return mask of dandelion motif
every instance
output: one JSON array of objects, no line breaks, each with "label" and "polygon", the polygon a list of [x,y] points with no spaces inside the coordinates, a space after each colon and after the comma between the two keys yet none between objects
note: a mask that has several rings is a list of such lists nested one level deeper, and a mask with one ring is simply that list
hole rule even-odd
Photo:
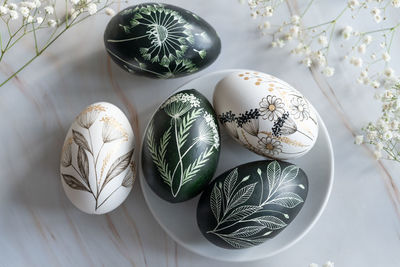
[{"label": "dandelion motif", "polygon": [[206,122],[206,121],[203,120],[200,125],[199,127],[199,131],[198,135],[194,140],[197,144],[204,143],[209,145],[213,145],[214,141],[214,140],[211,128]]},{"label": "dandelion motif", "polygon": [[105,111],[105,107],[104,107],[100,105],[92,105],[88,107],[78,115],[77,119],[77,123],[82,127],[88,129],[91,127],[98,117],[101,112]]},{"label": "dandelion motif", "polygon": [[183,93],[179,93],[177,94],[172,96],[165,101],[160,108],[161,109],[163,109],[168,105],[174,102],[176,102],[189,103],[191,107],[199,107],[200,105],[200,101],[197,97],[192,94]]},{"label": "dandelion motif", "polygon": [[[118,40],[109,39],[108,42],[113,43],[127,42],[135,40],[147,38],[148,45],[139,49],[142,58],[152,63],[156,63],[168,69],[164,76],[172,77],[176,74],[185,71],[192,72],[198,70],[193,62],[183,58],[190,44],[194,44],[195,40],[192,31],[192,26],[176,11],[172,10],[161,4],[144,4],[133,9],[129,9],[123,12],[123,14],[134,14],[130,21],[130,25],[120,25],[126,34],[134,34],[138,32],[144,32],[144,34],[130,38]],[[203,59],[206,55],[205,51],[200,52]],[[174,68],[170,65],[174,62]]]},{"label": "dandelion motif", "polygon": [[300,119],[300,121],[306,120],[310,117],[310,113],[309,109],[308,104],[302,97],[295,97],[290,100],[290,101],[292,105],[290,109],[291,109],[291,113],[294,117],[296,119]]},{"label": "dandelion motif", "polygon": [[66,142],[62,150],[61,162],[64,167],[69,167],[72,163],[72,147],[73,139],[71,136]]},{"label": "dandelion motif", "polygon": [[277,97],[272,95],[268,95],[268,96],[263,98],[261,102],[260,100],[259,106],[260,104],[260,108],[259,110],[262,117],[271,121],[274,121],[284,113],[284,105],[282,101],[282,99],[278,98]]},{"label": "dandelion motif", "polygon": [[203,117],[204,119],[201,124],[200,124],[198,137],[194,138],[196,142],[202,142],[211,145],[217,150],[219,147],[219,136],[218,127],[215,121],[213,116],[207,112],[204,112]]},{"label": "dandelion motif", "polygon": [[112,142],[116,140],[121,139],[124,141],[128,141],[128,134],[124,128],[122,126],[115,118],[106,116],[99,120],[103,122],[102,135],[103,142],[106,143]]},{"label": "dandelion motif", "polygon": [[177,101],[173,102],[164,107],[164,111],[171,117],[175,119],[180,119],[180,117],[186,113],[192,108],[190,104],[187,102],[186,102]]},{"label": "dandelion motif", "polygon": [[282,152],[282,147],[281,142],[271,137],[268,136],[266,137],[259,138],[258,145],[259,149],[260,149],[265,153],[269,155],[273,156]]}]

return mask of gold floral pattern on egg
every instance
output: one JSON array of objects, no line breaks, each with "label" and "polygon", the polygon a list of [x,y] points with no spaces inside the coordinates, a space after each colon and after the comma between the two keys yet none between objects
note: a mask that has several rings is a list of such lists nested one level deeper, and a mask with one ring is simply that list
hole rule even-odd
[{"label": "gold floral pattern on egg", "polygon": [[[134,162],[133,156],[134,150],[134,134],[126,117],[118,108],[111,104],[103,102],[101,103],[90,105],[77,116],[69,131],[65,140],[61,155],[60,170],[65,192],[73,204],[83,211],[89,213],[102,214],[112,210],[120,204],[126,197],[129,192],[134,180],[134,174],[131,167]],[[77,190],[83,194],[78,197],[78,192],[71,192]],[[120,188],[126,188],[124,191]],[[108,200],[113,197],[112,201]]]}]

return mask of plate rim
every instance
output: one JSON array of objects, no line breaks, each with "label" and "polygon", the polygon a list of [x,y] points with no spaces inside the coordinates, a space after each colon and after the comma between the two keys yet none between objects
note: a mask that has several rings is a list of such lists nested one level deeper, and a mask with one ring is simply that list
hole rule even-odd
[{"label": "plate rim", "polygon": [[[315,225],[325,210],[332,191],[334,179],[334,154],[331,139],[327,128],[322,118],[316,109],[315,110],[319,123],[319,124],[326,136],[329,151],[330,165],[330,171],[328,184],[328,188],[320,208],[311,220],[311,223],[306,227],[304,231],[294,239],[272,253],[249,259],[231,259],[229,258],[223,259],[204,254],[194,249],[179,238],[162,223],[156,214],[154,210],[150,207],[148,197],[149,197],[145,192],[144,183],[146,183],[142,168],[142,156],[143,143],[145,140],[145,133],[151,121],[147,122],[140,140],[139,159],[139,175],[140,187],[147,206],[154,218],[161,227],[173,240],[186,249],[198,255],[211,259],[223,262],[252,262],[268,258],[276,255],[288,249],[301,240]],[[187,85],[199,79],[203,79],[209,76],[221,73],[225,73],[243,71],[255,71],[248,69],[224,69],[205,74],[194,78],[177,87],[177,89],[167,96],[166,99],[178,92],[184,90],[183,88]],[[152,118],[162,104],[161,102],[155,109],[149,118]]]}]

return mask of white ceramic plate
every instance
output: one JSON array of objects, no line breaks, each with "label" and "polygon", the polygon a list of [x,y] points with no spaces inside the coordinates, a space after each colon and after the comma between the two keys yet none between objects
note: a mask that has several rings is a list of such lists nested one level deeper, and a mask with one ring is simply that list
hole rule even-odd
[{"label": "white ceramic plate", "polygon": [[[319,218],[327,203],[332,186],[334,165],[332,145],[326,127],[317,113],[320,127],[318,138],[315,145],[309,153],[298,159],[289,161],[296,164],[305,171],[309,179],[309,192],[303,208],[291,224],[274,238],[256,247],[238,250],[231,250],[218,247],[208,241],[199,230],[196,219],[196,212],[199,196],[191,200],[177,204],[168,203],[157,196],[150,188],[145,180],[140,163],[140,183],[146,201],[153,215],[165,231],[178,243],[187,249],[203,256],[223,261],[231,261],[238,262],[258,260],[274,255],[288,248],[297,242],[309,231]],[[221,153],[215,177],[227,170],[244,163],[264,159],[233,141],[221,126]],[[176,92],[187,89],[195,89],[202,93],[212,104],[212,97],[214,89],[219,80],[232,72],[241,70],[224,70],[211,73],[191,81],[179,88]]]}]

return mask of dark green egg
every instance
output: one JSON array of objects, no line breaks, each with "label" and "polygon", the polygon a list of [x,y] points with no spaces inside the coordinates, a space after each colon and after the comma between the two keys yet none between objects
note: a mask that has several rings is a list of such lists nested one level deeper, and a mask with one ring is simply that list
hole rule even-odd
[{"label": "dark green egg", "polygon": [[265,160],[244,164],[227,171],[215,179],[204,191],[199,201],[197,211],[197,222],[202,233],[209,241],[220,247],[231,249],[237,249],[246,248],[258,245],[275,236],[291,223],[300,211],[306,199],[308,191],[308,180],[304,171],[293,164],[281,161],[269,161]]},{"label": "dark green egg", "polygon": [[212,178],[217,166],[220,149],[220,136],[218,122],[212,106],[204,96],[195,90],[191,89],[178,92],[167,99],[156,112],[150,122],[145,133],[142,154],[142,168],[146,181],[154,192],[160,197],[167,201],[175,203],[185,201],[199,194],[207,185]]},{"label": "dark green egg", "polygon": [[113,17],[108,24],[104,34],[105,47],[112,59],[121,67],[130,72],[154,78],[172,78],[187,75],[203,69],[215,61],[221,51],[221,42],[215,30],[204,20],[192,12],[172,5],[156,3],[145,3],[126,8]]}]

